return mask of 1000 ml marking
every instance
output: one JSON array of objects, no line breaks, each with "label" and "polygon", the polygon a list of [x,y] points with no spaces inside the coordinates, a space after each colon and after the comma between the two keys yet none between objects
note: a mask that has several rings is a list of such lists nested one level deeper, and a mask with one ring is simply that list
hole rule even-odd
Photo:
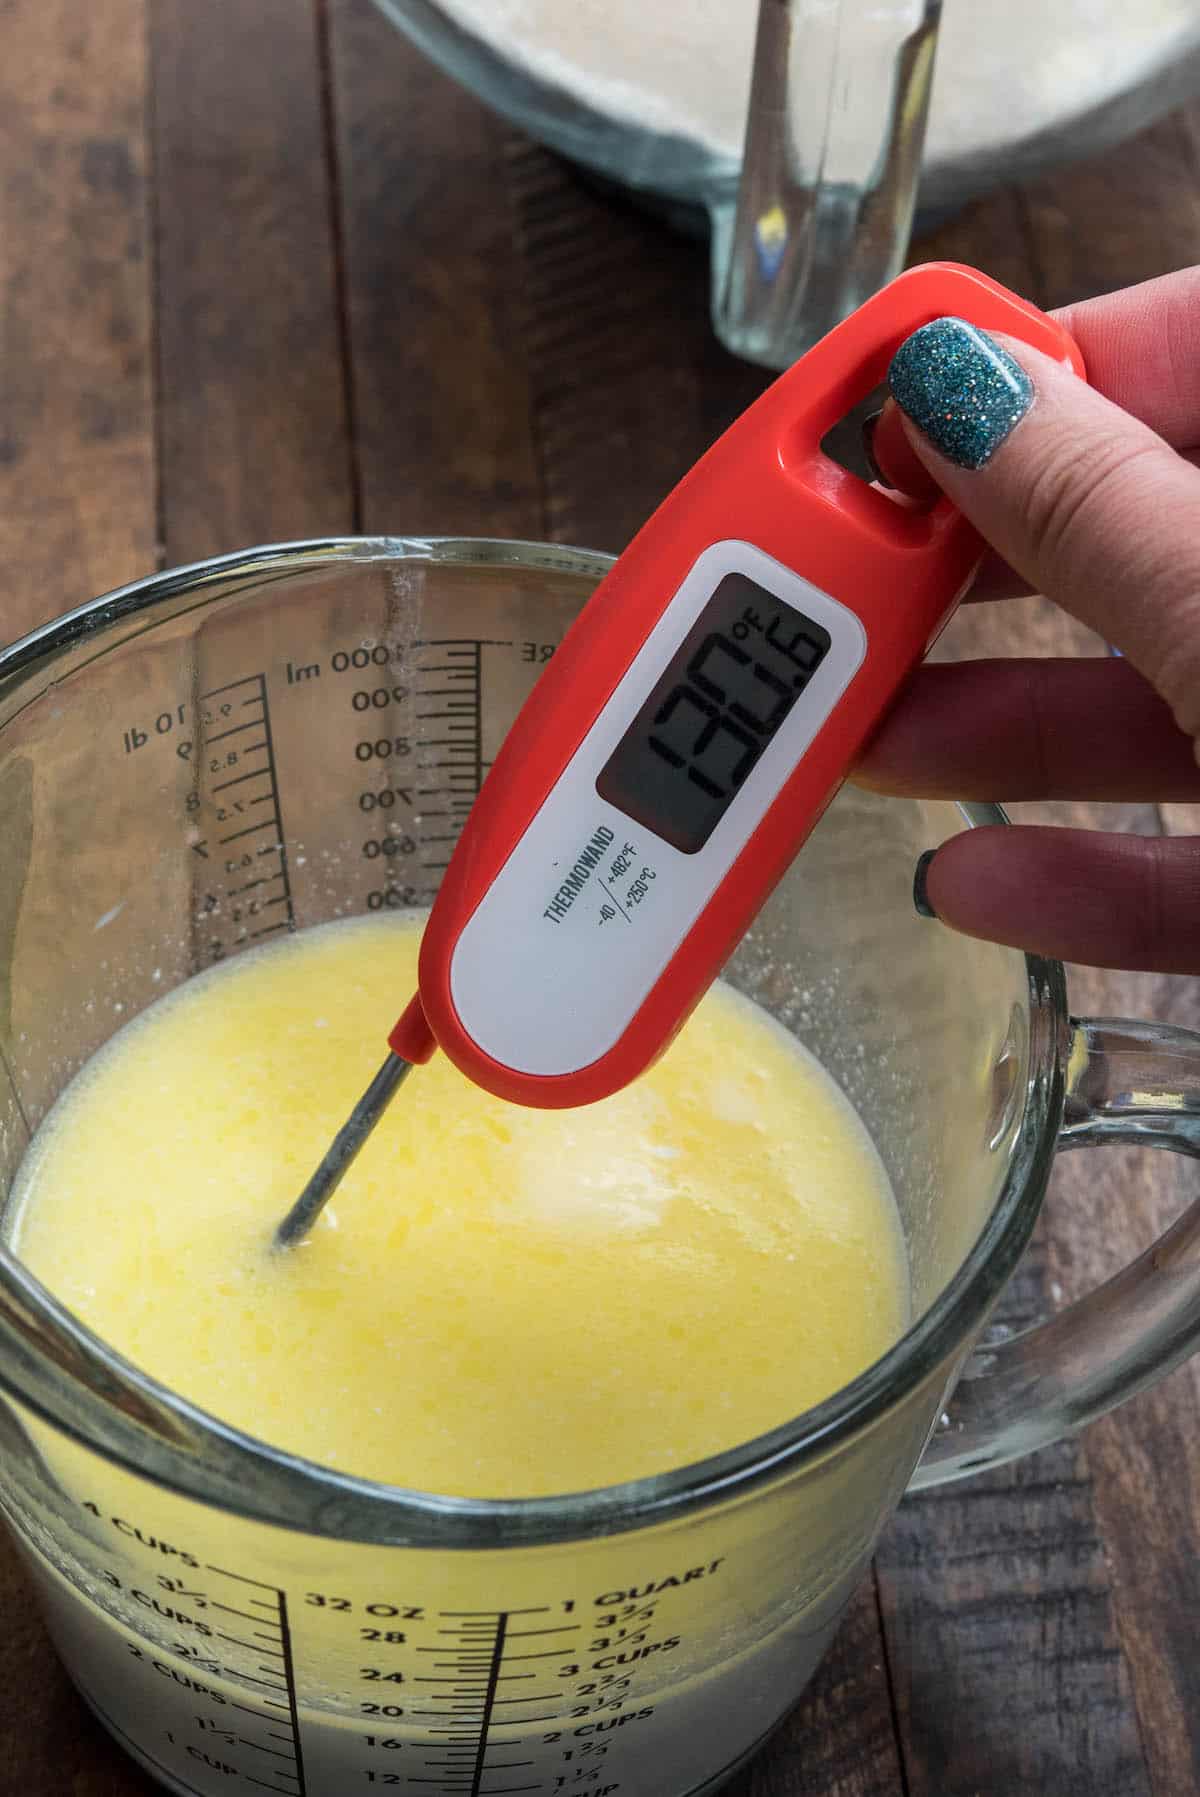
[{"label": "1000 ml marking", "polygon": [[467,815],[490,764],[484,755],[482,682],[485,650],[515,650],[527,661],[543,660],[552,647],[493,638],[419,639],[398,645],[365,640],[352,649],[336,648],[325,662],[287,663],[286,682],[312,693],[327,674],[339,678],[331,691],[339,708],[348,701],[354,766],[347,769],[347,796],[366,817],[374,833],[359,840],[357,847],[378,882],[364,893],[367,911],[406,909],[431,903]]}]

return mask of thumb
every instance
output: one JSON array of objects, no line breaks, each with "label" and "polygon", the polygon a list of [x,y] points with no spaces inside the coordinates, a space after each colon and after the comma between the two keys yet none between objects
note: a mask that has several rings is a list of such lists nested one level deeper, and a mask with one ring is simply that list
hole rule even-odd
[{"label": "thumb", "polygon": [[996,338],[961,320],[944,317],[922,328],[903,342],[889,369],[889,389],[904,418],[889,403],[875,433],[875,453],[885,467],[895,464],[898,432],[935,482],[1022,577],[1119,648],[1166,700],[1178,726],[1194,739],[1200,731],[1200,474],[1151,430],[1061,366],[1018,340]]}]

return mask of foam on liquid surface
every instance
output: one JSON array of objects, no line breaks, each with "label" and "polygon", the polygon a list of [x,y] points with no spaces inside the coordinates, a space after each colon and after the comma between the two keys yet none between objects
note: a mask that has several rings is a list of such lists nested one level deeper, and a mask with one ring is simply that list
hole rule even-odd
[{"label": "foam on liquid surface", "polygon": [[894,1341],[908,1320],[904,1248],[885,1173],[855,1112],[819,1065],[756,1005],[719,984],[662,1062],[632,1087],[602,1104],[564,1113],[513,1107],[476,1089],[441,1056],[413,1073],[307,1244],[282,1256],[269,1251],[270,1234],[382,1058],[386,1031],[414,985],[419,925],[377,918],[325,926],[215,969],[153,1006],[93,1059],[39,1131],[16,1193],[17,1249],[35,1273],[89,1326],[140,1367],[212,1413],[278,1446],[359,1475],[461,1496],[528,1496],[595,1487],[684,1465],[786,1421],[859,1373]]}]

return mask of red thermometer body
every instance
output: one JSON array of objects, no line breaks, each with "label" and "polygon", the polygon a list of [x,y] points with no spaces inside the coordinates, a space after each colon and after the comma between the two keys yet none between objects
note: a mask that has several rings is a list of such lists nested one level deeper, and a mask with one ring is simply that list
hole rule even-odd
[{"label": "red thermometer body", "polygon": [[418,994],[388,1039],[395,1055],[421,1062],[438,1046],[477,1084],[506,1099],[537,1107],[581,1106],[626,1086],[662,1053],[728,958],[826,808],[904,682],[931,646],[978,567],[983,545],[948,501],[922,513],[862,481],[821,453],[824,434],[884,379],[891,356],[911,331],[947,313],[1022,339],[1084,373],[1076,345],[1051,319],[982,275],[957,265],[929,265],[904,274],[809,352],[744,413],[663,502],[594,593],[520,712],[470,814],[423,933]]}]

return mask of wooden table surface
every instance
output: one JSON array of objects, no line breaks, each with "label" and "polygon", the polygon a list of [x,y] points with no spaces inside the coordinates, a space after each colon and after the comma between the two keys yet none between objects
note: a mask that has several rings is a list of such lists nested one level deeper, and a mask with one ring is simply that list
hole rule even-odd
[{"label": "wooden table surface", "polygon": [[[688,464],[762,384],[763,376],[722,354],[707,329],[704,254],[581,182],[431,70],[362,0],[6,0],[0,11],[0,639],[147,570],[258,542],[354,531],[515,535],[617,549]],[[1067,1446],[901,1508],[825,1667],[784,1732],[729,1789],[741,1797],[1182,1797],[1200,1790],[1200,1438],[1194,1364]],[[1200,259],[1200,112],[1175,115],[1124,149],[1025,188],[1000,191],[915,249],[976,262],[1045,305],[1112,288]],[[8,1546],[0,1547],[0,1792],[13,1797],[146,1797],[152,1787],[92,1723],[60,1672]],[[1140,1248],[1178,1207],[1194,1176],[1171,1156],[1064,1156],[1040,1237],[1014,1290],[1016,1314],[1031,1315],[1094,1283]],[[959,615],[950,653],[1096,651],[1095,641],[1038,600]],[[1200,1023],[1200,1001],[1189,982],[1071,972],[1074,1008]],[[1183,809],[1057,807],[1055,813],[1150,832],[1189,827]]]}]

